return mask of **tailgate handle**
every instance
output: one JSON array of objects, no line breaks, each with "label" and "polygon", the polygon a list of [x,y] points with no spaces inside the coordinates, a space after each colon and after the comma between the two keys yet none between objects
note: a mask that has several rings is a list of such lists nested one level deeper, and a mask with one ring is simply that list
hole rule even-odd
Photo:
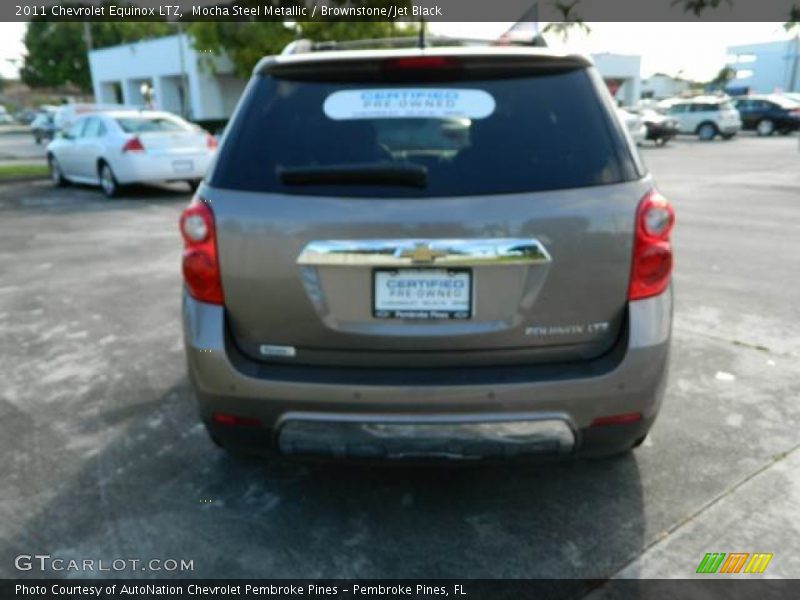
[{"label": "tailgate handle", "polygon": [[552,260],[545,247],[537,240],[532,238],[489,238],[485,239],[404,239],[382,240],[335,240],[313,241],[307,244],[297,259],[297,264],[312,266],[330,265],[343,266],[388,266],[439,265],[454,266],[515,265],[547,264]]}]

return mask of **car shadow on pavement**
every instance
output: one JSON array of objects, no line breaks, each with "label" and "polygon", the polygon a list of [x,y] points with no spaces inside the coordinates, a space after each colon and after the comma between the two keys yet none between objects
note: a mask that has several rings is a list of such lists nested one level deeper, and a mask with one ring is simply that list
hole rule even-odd
[{"label": "car shadow on pavement", "polygon": [[[6,540],[12,555],[37,552],[68,559],[170,558],[194,561],[191,572],[146,571],[46,573],[50,576],[218,577],[443,578],[607,578],[637,556],[645,543],[641,484],[635,454],[613,459],[570,462],[449,467],[366,466],[231,457],[211,444],[197,419],[190,386],[184,378],[159,397],[131,395],[136,404],[86,412],[71,428],[22,421],[14,431],[17,445],[36,448],[39,473],[14,473],[14,494],[39,500],[47,487],[48,500],[39,506],[33,501],[15,523],[17,531]],[[589,588],[586,581],[563,584],[566,598]],[[42,573],[5,572],[3,576],[34,577]]]},{"label": "car shadow on pavement", "polygon": [[72,188],[92,195],[97,200],[112,203],[119,201],[133,201],[140,200],[169,202],[174,199],[187,200],[196,190],[182,183],[156,184],[151,185],[141,184],[130,185],[123,187],[119,195],[113,198],[107,198],[99,187],[79,184],[70,184],[66,189]]}]

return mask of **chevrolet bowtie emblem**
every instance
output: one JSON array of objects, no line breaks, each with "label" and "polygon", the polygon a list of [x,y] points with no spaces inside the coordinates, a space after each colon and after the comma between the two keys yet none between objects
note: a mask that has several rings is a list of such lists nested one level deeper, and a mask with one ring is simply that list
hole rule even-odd
[{"label": "chevrolet bowtie emblem", "polygon": [[411,258],[412,262],[417,263],[431,263],[435,261],[435,259],[446,255],[447,252],[438,250],[434,250],[424,243],[416,243],[413,249],[408,248],[403,250],[399,256],[403,258]]}]

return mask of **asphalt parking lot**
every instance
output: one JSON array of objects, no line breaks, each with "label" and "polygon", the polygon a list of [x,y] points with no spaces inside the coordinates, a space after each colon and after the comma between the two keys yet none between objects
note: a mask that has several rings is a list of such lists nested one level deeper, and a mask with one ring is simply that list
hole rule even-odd
[{"label": "asphalt parking lot", "polygon": [[[661,189],[677,208],[674,343],[669,387],[660,418],[643,447],[623,459],[488,468],[422,469],[315,465],[230,458],[212,446],[198,422],[186,377],[181,338],[178,214],[189,198],[184,188],[137,188],[120,200],[109,201],[92,188],[53,189],[47,181],[0,186],[0,486],[0,577],[42,576],[14,569],[14,556],[39,553],[67,559],[164,558],[194,560],[192,573],[140,572],[134,576],[273,577],[541,577],[605,579],[615,577],[690,577],[706,552],[774,552],[766,576],[800,578],[800,164],[797,137],[741,138],[728,142],[684,140],[642,151]],[[103,575],[49,572],[57,577]]]}]

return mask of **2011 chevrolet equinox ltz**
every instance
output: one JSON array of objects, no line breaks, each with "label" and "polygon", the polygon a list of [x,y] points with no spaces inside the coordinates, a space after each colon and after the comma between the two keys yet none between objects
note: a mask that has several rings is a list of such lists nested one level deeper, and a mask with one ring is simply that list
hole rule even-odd
[{"label": "2011 chevrolet equinox ltz", "polygon": [[227,449],[341,457],[463,459],[503,457],[606,455],[624,452],[640,443],[653,423],[663,395],[671,333],[672,207],[656,190],[619,118],[602,80],[588,59],[534,48],[442,47],[308,52],[265,58],[259,63],[229,125],[215,164],[181,219],[184,276],[183,319],[189,372],[202,418],[213,440]]}]

